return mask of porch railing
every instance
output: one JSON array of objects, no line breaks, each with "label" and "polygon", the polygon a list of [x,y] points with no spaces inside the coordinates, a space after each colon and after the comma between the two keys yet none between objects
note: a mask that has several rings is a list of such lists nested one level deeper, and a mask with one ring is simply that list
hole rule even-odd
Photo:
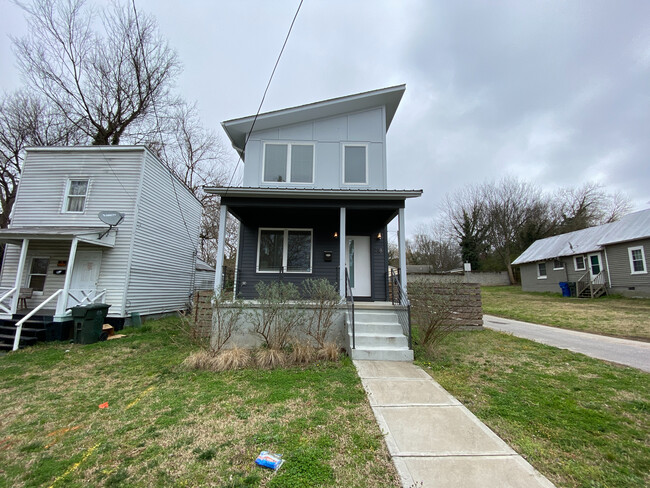
[{"label": "porch railing", "polygon": [[78,289],[70,289],[68,292],[68,297],[65,308],[66,310],[71,307],[88,305],[96,303],[101,300],[99,303],[104,303],[104,298],[106,293],[106,289],[99,291],[100,290]]},{"label": "porch railing", "polygon": [[355,328],[354,305],[354,299],[352,291],[347,266],[345,269],[345,296],[348,312],[348,316],[351,320],[352,332],[352,349],[355,349]]},{"label": "porch railing", "polygon": [[56,297],[58,297],[63,291],[63,289],[59,289],[53,294],[26,315],[16,323],[16,330],[13,347],[13,351],[16,351],[19,347],[20,340],[22,329],[23,324],[28,320],[46,305]]},{"label": "porch railing", "polygon": [[582,275],[576,283],[576,296],[580,297],[588,290],[590,298],[593,298],[600,295],[601,289],[605,294],[606,289],[604,270],[599,273],[592,279],[588,270],[586,273]]},{"label": "porch railing", "polygon": [[392,302],[395,307],[399,322],[402,328],[404,334],[408,339],[408,343],[409,349],[412,349],[411,316],[411,306],[406,292],[401,283],[399,272],[397,272],[390,275],[390,293]]},{"label": "porch railing", "polygon": [[[0,293],[4,293],[0,297],[0,310],[1,310],[10,315],[12,314],[12,303],[13,297],[15,292],[17,292],[17,287],[14,287],[9,290],[5,292],[5,289],[0,290]],[[4,303],[8,299],[10,300],[8,305]]]}]

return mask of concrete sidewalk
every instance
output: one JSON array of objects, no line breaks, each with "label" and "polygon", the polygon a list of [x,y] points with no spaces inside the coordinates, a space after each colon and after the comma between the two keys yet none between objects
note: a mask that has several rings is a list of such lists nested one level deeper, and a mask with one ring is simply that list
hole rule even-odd
[{"label": "concrete sidewalk", "polygon": [[519,321],[487,315],[483,315],[484,327],[508,333],[518,337],[529,339],[537,342],[583,354],[594,358],[608,361],[639,369],[650,373],[650,343],[611,337],[583,332],[564,329]]},{"label": "concrete sidewalk", "polygon": [[383,361],[358,361],[354,362],[380,428],[385,435],[386,444],[397,468],[404,488],[472,488],[476,487],[523,488],[553,488],[552,484],[420,368],[409,362]]}]

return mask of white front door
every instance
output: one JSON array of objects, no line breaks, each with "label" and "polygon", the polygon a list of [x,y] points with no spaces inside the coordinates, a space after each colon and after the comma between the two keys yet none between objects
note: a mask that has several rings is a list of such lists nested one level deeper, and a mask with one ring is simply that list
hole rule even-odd
[{"label": "white front door", "polygon": [[350,279],[350,285],[354,296],[371,297],[371,267],[370,240],[370,236],[347,236],[346,241],[346,264]]},{"label": "white front door", "polygon": [[70,289],[71,301],[70,299],[67,306],[74,306],[74,301],[81,302],[84,296],[89,296],[94,297],[97,286],[102,256],[102,251],[77,251],[73,268]]},{"label": "white front door", "polygon": [[590,274],[592,280],[600,273],[602,269],[601,265],[600,254],[599,253],[593,254],[588,255],[588,263]]}]

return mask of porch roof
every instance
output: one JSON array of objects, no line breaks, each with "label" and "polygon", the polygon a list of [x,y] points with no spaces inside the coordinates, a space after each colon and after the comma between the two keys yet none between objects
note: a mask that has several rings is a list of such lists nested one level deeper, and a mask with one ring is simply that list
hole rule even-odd
[{"label": "porch roof", "polygon": [[267,198],[300,199],[356,200],[404,200],[407,198],[414,198],[422,195],[423,190],[388,190],[366,189],[327,189],[305,188],[279,188],[257,187],[204,187],[206,193],[218,195],[224,197]]},{"label": "porch roof", "polygon": [[38,241],[54,240],[59,241],[72,241],[75,237],[80,242],[110,248],[114,247],[116,233],[115,229],[110,230],[105,236],[99,237],[107,231],[107,227],[78,227],[56,226],[26,226],[22,227],[14,227],[6,229],[0,229],[0,242],[20,245],[23,239]]}]

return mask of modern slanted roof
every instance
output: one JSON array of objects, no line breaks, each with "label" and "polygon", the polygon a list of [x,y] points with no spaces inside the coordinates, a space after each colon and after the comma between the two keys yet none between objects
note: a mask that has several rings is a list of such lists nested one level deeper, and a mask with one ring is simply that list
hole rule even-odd
[{"label": "modern slanted roof", "polygon": [[204,187],[204,191],[210,194],[214,194],[224,197],[263,198],[306,199],[333,199],[356,200],[402,200],[421,196],[423,190],[384,190],[362,189],[324,189],[302,188],[275,188],[253,187]]},{"label": "modern slanted roof", "polygon": [[254,130],[258,131],[296,124],[312,120],[330,117],[385,106],[385,122],[387,131],[406,88],[404,84],[395,86],[317,102],[259,114],[257,118],[253,115],[222,122],[222,126],[230,139],[234,148],[243,156],[246,137],[254,122]]},{"label": "modern slanted roof", "polygon": [[538,240],[522,253],[512,264],[517,265],[569,256],[601,251],[603,246],[617,243],[650,238],[650,209],[632,213],[625,216],[618,221],[602,225]]}]

